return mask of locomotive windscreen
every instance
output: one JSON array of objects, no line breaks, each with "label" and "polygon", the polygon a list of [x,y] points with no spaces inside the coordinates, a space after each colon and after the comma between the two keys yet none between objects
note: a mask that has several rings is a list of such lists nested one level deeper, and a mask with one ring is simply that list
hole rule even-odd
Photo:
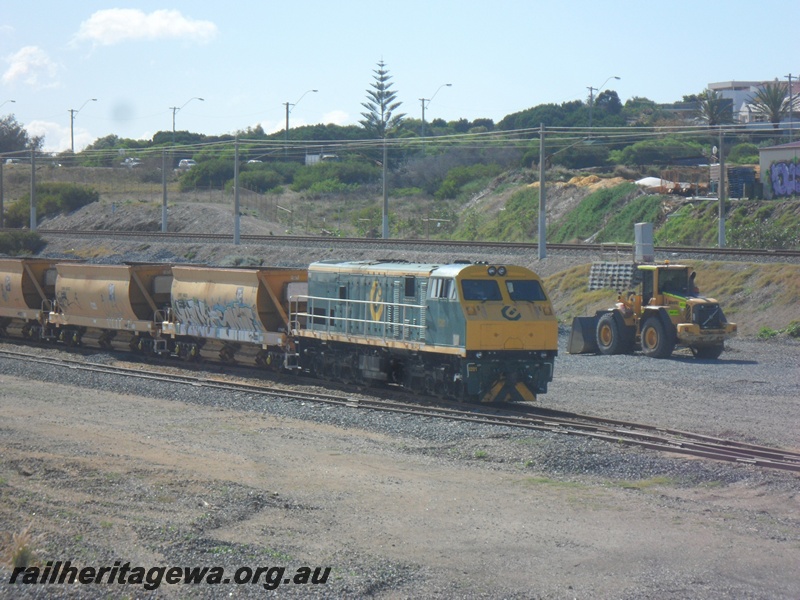
[{"label": "locomotive windscreen", "polygon": [[465,300],[480,301],[502,301],[502,296],[498,284],[496,280],[476,280],[464,279],[462,282],[463,295]]},{"label": "locomotive windscreen", "polygon": [[514,301],[527,301],[531,302],[540,301],[544,301],[547,299],[541,284],[535,280],[507,280],[506,284],[509,296]]}]

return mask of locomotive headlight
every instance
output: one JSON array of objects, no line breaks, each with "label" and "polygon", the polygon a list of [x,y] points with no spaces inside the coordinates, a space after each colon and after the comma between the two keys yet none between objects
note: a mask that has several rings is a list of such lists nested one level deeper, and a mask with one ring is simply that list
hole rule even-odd
[{"label": "locomotive headlight", "polygon": [[507,272],[507,269],[503,266],[501,266],[497,268],[497,272],[499,276],[505,276]]},{"label": "locomotive headlight", "polygon": [[491,276],[495,276],[497,272],[496,268],[494,266],[490,266],[489,268],[488,266],[488,275]]}]

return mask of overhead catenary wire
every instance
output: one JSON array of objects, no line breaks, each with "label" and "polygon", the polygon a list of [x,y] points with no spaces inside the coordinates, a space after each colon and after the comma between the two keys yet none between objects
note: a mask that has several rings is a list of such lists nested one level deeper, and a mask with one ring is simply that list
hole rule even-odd
[{"label": "overhead catenary wire", "polygon": [[[767,124],[759,128],[738,124],[721,126],[702,125],[599,127],[547,127],[547,143],[554,153],[562,150],[564,146],[577,145],[584,141],[588,142],[591,131],[591,145],[597,147],[618,147],[652,139],[666,138],[705,139],[718,136],[720,131],[729,136],[746,135],[756,138],[771,139],[776,135],[775,130]],[[532,143],[538,144],[540,133],[539,127],[510,130],[477,132],[420,137],[387,137],[385,143],[390,152],[397,149],[412,150],[425,146],[429,151],[432,146],[480,149],[485,148],[530,148]],[[288,149],[287,156],[296,158],[305,154],[310,150],[323,148],[333,152],[363,151],[383,148],[383,139],[315,139],[286,141],[282,139],[256,139],[238,138],[242,150],[247,153],[258,152],[266,154],[278,149]],[[77,155],[92,159],[115,158],[122,155],[145,156],[167,153],[194,153],[203,152],[211,155],[231,152],[234,144],[234,135],[227,139],[181,144],[163,145],[147,148],[116,148],[84,149]]]}]

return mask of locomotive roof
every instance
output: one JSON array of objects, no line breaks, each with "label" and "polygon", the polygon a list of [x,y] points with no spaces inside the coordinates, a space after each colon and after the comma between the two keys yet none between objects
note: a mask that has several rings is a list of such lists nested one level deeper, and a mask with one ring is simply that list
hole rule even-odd
[{"label": "locomotive roof", "polygon": [[396,275],[433,275],[451,277],[458,275],[464,269],[474,265],[470,263],[444,264],[426,263],[412,263],[400,261],[382,261],[378,260],[346,261],[329,260],[312,263],[308,269],[312,271],[345,272],[351,273],[356,272],[364,274],[377,274],[384,273]]}]

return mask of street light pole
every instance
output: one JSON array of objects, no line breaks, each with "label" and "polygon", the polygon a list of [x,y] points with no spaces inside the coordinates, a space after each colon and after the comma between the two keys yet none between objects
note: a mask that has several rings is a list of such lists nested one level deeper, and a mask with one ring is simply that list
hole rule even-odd
[{"label": "street light pole", "polygon": [[176,122],[176,113],[186,106],[190,101],[195,100],[204,101],[204,99],[200,97],[193,97],[188,100],[180,107],[169,107],[172,111],[172,145],[175,146]]},{"label": "street light pole", "polygon": [[85,107],[88,102],[95,102],[97,101],[96,97],[88,100],[78,109],[69,109],[68,112],[70,112],[70,125],[71,147],[71,151],[74,155],[74,119],[76,114]]},{"label": "street light pole", "polygon": [[0,108],[6,104],[10,102],[11,103],[15,103],[15,100],[7,100],[0,104]]},{"label": "street light pole", "polygon": [[593,116],[594,94],[595,91],[598,92],[603,89],[606,84],[612,79],[620,80],[621,78],[618,76],[611,76],[600,86],[596,88],[590,86],[587,88],[590,92],[589,103],[589,127],[590,131],[589,136],[591,136],[592,120]]},{"label": "street light pole", "polygon": [[311,92],[315,93],[319,91],[316,89],[310,89],[303,93],[300,97],[295,103],[291,103],[287,102],[283,103],[285,106],[285,156],[288,152],[289,128],[289,116],[291,111],[291,107],[297,106],[304,96]]},{"label": "street light pole", "polygon": [[426,105],[429,105],[438,92],[444,87],[451,87],[453,83],[447,83],[439,86],[434,94],[428,99],[420,98],[422,111],[422,118],[421,135],[420,137],[425,138],[425,113]]},{"label": "street light pole", "polygon": [[792,85],[792,74],[787,75],[789,83],[789,143],[792,143],[793,139],[793,111],[794,105]]}]

